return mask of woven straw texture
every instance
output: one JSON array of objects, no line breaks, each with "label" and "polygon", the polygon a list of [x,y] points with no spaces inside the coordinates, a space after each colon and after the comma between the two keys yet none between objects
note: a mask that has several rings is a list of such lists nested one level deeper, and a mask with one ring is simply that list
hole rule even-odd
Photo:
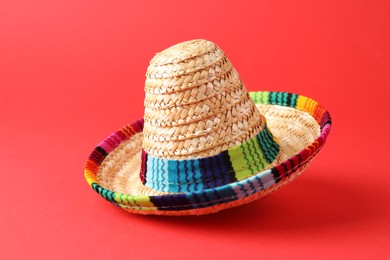
[{"label": "woven straw texture", "polygon": [[234,146],[241,144],[260,132],[264,127],[264,123],[260,114],[241,81],[238,74],[222,50],[212,42],[204,40],[193,40],[177,44],[157,54],[151,61],[146,74],[145,90],[144,139],[142,145],[147,154],[157,157],[171,159],[184,159],[208,157],[218,154]]}]

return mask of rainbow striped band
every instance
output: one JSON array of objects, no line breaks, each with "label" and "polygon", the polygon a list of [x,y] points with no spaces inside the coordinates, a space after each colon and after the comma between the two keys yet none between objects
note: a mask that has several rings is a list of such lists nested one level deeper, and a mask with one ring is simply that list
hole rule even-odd
[{"label": "rainbow striped band", "polygon": [[214,156],[204,158],[183,160],[172,160],[154,157],[142,150],[142,163],[140,177],[144,185],[159,191],[170,192],[192,192],[199,191],[210,188],[215,188],[247,178],[263,170],[276,159],[280,148],[266,124],[260,133],[240,145],[235,146]]}]

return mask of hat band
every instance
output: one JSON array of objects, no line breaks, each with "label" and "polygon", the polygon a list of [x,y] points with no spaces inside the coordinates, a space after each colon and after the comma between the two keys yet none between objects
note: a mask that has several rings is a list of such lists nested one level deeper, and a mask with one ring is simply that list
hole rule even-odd
[{"label": "hat band", "polygon": [[242,144],[235,146],[216,155],[204,158],[183,160],[172,160],[160,158],[149,155],[142,149],[142,161],[140,177],[144,185],[156,190],[166,192],[193,192],[216,187],[235,182],[251,176],[260,172],[276,159],[280,149],[278,144],[274,137],[265,123],[263,130],[258,134]]}]

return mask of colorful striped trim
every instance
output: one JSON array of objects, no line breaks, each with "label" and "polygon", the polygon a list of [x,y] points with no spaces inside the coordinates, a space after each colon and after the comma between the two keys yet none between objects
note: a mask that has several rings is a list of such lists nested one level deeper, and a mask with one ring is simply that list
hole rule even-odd
[{"label": "colorful striped trim", "polygon": [[184,160],[172,160],[154,157],[143,151],[142,160],[143,167],[141,167],[140,177],[144,185],[159,191],[170,192],[193,192],[211,188],[215,188],[247,178],[263,170],[276,159],[280,148],[274,137],[265,124],[261,132],[252,138],[240,145],[235,146],[214,156],[205,158]]},{"label": "colorful striped trim", "polygon": [[106,156],[121,143],[131,138],[134,134],[142,132],[143,124],[143,120],[140,120],[126,126],[111,135],[96,147],[86,162],[84,170],[84,174],[87,181],[90,186],[105,199],[118,206],[128,209],[139,210],[158,211],[163,210],[172,211],[194,209],[207,207],[244,198],[270,188],[273,185],[285,179],[304,165],[314,158],[324,145],[331,128],[331,118],[329,112],[323,107],[315,101],[309,98],[291,93],[281,92],[251,92],[250,95],[254,100],[256,104],[271,104],[292,107],[306,112],[315,118],[321,127],[320,135],[308,146],[298,153],[287,160],[268,170],[263,171],[248,178],[232,183],[217,187],[194,192],[182,193],[172,193],[159,196],[136,196],[114,192],[106,189],[100,186],[96,178],[98,171],[100,165]]}]

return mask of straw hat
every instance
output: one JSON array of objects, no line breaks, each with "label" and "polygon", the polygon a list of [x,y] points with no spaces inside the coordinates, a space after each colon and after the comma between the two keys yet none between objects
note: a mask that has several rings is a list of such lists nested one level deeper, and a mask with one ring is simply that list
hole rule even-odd
[{"label": "straw hat", "polygon": [[145,87],[145,111],[144,118],[128,125],[113,133],[95,148],[86,163],[84,173],[88,184],[104,198],[127,211],[142,214],[173,215],[196,215],[212,213],[253,201],[278,189],[300,175],[323,146],[331,127],[331,119],[329,113],[314,100],[300,95],[283,92],[247,92],[237,72],[222,50],[212,42],[204,40],[193,40],[177,44],[155,55],[147,69]]}]

